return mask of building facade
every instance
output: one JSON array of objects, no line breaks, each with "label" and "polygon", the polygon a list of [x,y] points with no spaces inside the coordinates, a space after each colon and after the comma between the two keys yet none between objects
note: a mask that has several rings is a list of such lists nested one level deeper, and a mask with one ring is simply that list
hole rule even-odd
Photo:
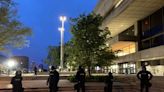
[{"label": "building facade", "polygon": [[147,65],[147,69],[153,73],[155,75],[163,76],[164,74],[164,0],[100,0],[96,7],[94,11],[97,14],[99,14],[104,17],[103,23],[101,27],[101,28],[108,27],[111,32],[111,34],[112,38],[106,43],[112,48],[113,51],[121,50],[120,51],[117,55],[119,58],[113,62],[116,63],[112,66],[111,67],[111,71],[122,74],[126,73],[130,74],[134,74],[138,72],[141,68],[142,64]]},{"label": "building facade", "polygon": [[7,59],[7,57],[3,55],[0,55],[0,75],[5,73],[6,69],[5,65],[4,64]]},{"label": "building facade", "polygon": [[17,69],[21,69],[23,71],[28,71],[29,67],[29,58],[26,56],[14,56],[10,58],[13,59],[16,63],[17,64],[16,67]]}]

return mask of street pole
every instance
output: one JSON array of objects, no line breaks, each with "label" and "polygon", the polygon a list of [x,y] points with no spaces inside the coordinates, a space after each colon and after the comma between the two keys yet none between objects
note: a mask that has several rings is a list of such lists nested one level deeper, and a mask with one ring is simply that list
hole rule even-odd
[{"label": "street pole", "polygon": [[60,51],[60,69],[63,70],[63,66],[64,58],[64,32],[65,28],[64,30],[64,24],[66,20],[66,16],[60,16],[60,20],[62,24],[62,25],[59,29],[59,30],[61,33],[61,41],[60,46],[61,44]]}]

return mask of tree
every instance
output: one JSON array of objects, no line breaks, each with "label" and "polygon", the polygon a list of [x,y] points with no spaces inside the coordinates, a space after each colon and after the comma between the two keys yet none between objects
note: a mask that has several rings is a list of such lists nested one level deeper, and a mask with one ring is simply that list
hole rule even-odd
[{"label": "tree", "polygon": [[90,77],[91,75],[91,67],[95,65],[101,65],[110,64],[112,60],[116,58],[115,53],[110,50],[106,44],[107,40],[110,36],[110,30],[109,32],[108,28],[102,29],[100,29],[101,23],[102,25],[103,18],[99,15],[97,15],[93,13],[86,15],[85,14],[81,15],[77,18],[75,18],[71,19],[72,28],[71,31],[73,35],[74,43],[74,47],[78,53],[78,54],[75,55],[78,60],[79,64],[86,66],[88,69],[88,73]]},{"label": "tree", "polygon": [[46,64],[51,65],[59,66],[60,62],[60,46],[49,46],[48,51],[48,55],[45,61]]},{"label": "tree", "polygon": [[[49,46],[48,50],[48,54],[45,60],[45,63],[49,65],[53,65],[58,66],[60,65],[60,46]],[[68,56],[68,54],[66,54],[65,50],[64,53],[64,63],[63,61],[64,67],[66,67],[65,63]],[[64,46],[65,48],[67,46],[67,42]]]},{"label": "tree", "polygon": [[27,36],[31,35],[31,31],[30,29],[26,27],[19,21],[18,20],[16,16],[16,12],[15,3],[14,4],[13,0],[0,0],[0,50],[4,50],[10,47],[19,47],[23,46],[23,45],[25,42],[26,36]]},{"label": "tree", "polygon": [[[71,70],[76,68],[79,62],[77,61],[79,61],[77,57],[79,54],[77,50],[74,45],[74,40],[72,39],[66,43],[65,46],[65,56],[66,54],[65,61],[65,65],[68,66],[69,66],[70,70],[71,68]],[[67,68],[68,68],[68,67],[67,67]]]}]

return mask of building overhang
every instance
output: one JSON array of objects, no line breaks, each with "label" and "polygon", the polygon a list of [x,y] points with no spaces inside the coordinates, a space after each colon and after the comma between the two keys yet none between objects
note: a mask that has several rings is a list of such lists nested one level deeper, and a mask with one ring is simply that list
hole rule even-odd
[{"label": "building overhang", "polygon": [[116,63],[120,63],[129,62],[134,63],[138,61],[146,61],[157,60],[164,59],[164,45],[160,46],[148,49],[141,51],[131,54],[124,56],[119,57],[117,60],[115,60]]},{"label": "building overhang", "polygon": [[[157,10],[164,6],[164,0],[124,0],[124,1],[120,6],[116,8],[111,12],[110,12],[108,16],[104,19],[102,27],[109,27],[109,29],[111,32],[111,36],[113,37],[126,29],[131,26],[135,24],[138,20],[142,19],[147,16],[151,14]],[[102,0],[101,0],[102,3],[103,0]],[[107,0],[104,0],[105,1]]]},{"label": "building overhang", "polygon": [[96,14],[100,14],[101,16],[105,16],[106,15],[108,11],[110,11],[119,0],[99,0],[99,1],[94,10],[94,11]]},{"label": "building overhang", "polygon": [[[127,36],[121,35],[117,35],[114,37],[110,38],[107,42],[107,43],[109,46],[114,44],[117,43],[121,42],[130,43],[128,42],[133,43],[137,41],[137,37],[135,36]],[[121,45],[121,44],[120,43],[120,45]]]},{"label": "building overhang", "polygon": [[140,56],[139,62],[140,61],[146,61],[153,60],[164,59],[164,45],[160,46],[148,49],[144,50],[139,52]]}]

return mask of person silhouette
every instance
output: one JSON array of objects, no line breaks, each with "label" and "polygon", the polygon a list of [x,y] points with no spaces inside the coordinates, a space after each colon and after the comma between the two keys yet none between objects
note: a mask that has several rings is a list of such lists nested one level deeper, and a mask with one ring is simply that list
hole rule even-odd
[{"label": "person silhouette", "polygon": [[84,70],[80,65],[79,67],[75,77],[78,83],[76,84],[78,84],[77,91],[78,92],[80,92],[80,89],[82,89],[82,92],[85,92],[85,75],[86,75]]},{"label": "person silhouette", "polygon": [[12,92],[23,92],[22,81],[22,72],[20,71],[16,71],[15,75],[16,76],[12,77],[11,81],[12,87],[13,85]]},{"label": "person silhouette", "polygon": [[104,92],[112,92],[113,80],[113,76],[111,72],[109,72],[107,77],[105,81],[106,87],[105,85]]},{"label": "person silhouette", "polygon": [[144,88],[146,91],[144,92],[149,92],[149,88],[151,85],[151,83],[149,82],[152,78],[153,76],[150,72],[146,70],[146,66],[142,66],[142,70],[138,72],[137,77],[140,81],[140,92],[143,92]]},{"label": "person silhouette", "polygon": [[47,85],[49,85],[49,89],[50,91],[48,92],[57,92],[58,90],[59,74],[57,70],[56,72],[56,69],[53,65],[51,68],[47,82]]},{"label": "person silhouette", "polygon": [[35,65],[34,70],[34,75],[37,75],[37,67]]}]

